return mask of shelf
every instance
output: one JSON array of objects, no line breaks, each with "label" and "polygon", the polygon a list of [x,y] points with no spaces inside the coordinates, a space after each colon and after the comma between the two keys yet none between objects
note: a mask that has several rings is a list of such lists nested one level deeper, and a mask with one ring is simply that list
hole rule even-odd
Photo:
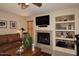
[{"label": "shelf", "polygon": [[55,30],[58,31],[76,31],[74,30]]},{"label": "shelf", "polygon": [[56,48],[58,48],[66,50],[70,50],[74,51],[75,50],[71,49],[60,47],[56,46]]},{"label": "shelf", "polygon": [[76,52],[77,51],[70,49],[64,48],[56,46],[56,50],[59,51],[71,54],[75,55],[77,54],[75,54]]},{"label": "shelf", "polygon": [[77,39],[73,38],[66,38],[56,37],[55,39],[65,40],[69,40],[73,41]]},{"label": "shelf", "polygon": [[76,21],[58,21],[55,23],[74,23]]},{"label": "shelf", "polygon": [[75,54],[75,50],[66,48],[64,48],[56,46],[56,50],[58,51],[65,52],[71,54]]}]

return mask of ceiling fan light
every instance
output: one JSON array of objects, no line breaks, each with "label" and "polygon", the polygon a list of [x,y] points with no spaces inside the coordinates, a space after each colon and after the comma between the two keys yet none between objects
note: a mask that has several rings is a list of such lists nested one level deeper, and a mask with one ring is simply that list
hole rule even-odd
[{"label": "ceiling fan light", "polygon": [[20,6],[21,4],[21,8],[24,9],[28,7],[30,5],[26,5],[25,3],[19,3]]},{"label": "ceiling fan light", "polygon": [[26,6],[21,6],[22,9],[24,9],[28,7],[30,5],[24,5]]},{"label": "ceiling fan light", "polygon": [[29,3],[25,3],[25,5],[29,5]]}]

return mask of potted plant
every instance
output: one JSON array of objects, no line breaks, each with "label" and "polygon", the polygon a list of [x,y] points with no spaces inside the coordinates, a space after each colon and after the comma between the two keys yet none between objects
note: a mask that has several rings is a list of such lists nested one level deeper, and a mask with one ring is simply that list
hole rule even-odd
[{"label": "potted plant", "polygon": [[27,33],[23,33],[23,45],[25,49],[30,48],[32,48],[32,39],[29,34],[30,33],[25,32]]}]

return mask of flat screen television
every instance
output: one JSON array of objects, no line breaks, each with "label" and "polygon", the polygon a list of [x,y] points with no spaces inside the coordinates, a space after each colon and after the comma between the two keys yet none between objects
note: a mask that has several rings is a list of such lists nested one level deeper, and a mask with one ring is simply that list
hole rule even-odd
[{"label": "flat screen television", "polygon": [[36,25],[40,26],[41,25],[49,25],[49,15],[44,15],[46,16],[42,16],[36,17]]}]

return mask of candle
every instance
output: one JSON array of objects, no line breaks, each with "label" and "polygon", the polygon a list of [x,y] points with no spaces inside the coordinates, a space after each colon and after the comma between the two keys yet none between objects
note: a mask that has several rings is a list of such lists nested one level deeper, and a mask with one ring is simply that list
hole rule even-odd
[{"label": "candle", "polygon": [[32,51],[36,50],[35,49],[34,44],[32,44]]}]

